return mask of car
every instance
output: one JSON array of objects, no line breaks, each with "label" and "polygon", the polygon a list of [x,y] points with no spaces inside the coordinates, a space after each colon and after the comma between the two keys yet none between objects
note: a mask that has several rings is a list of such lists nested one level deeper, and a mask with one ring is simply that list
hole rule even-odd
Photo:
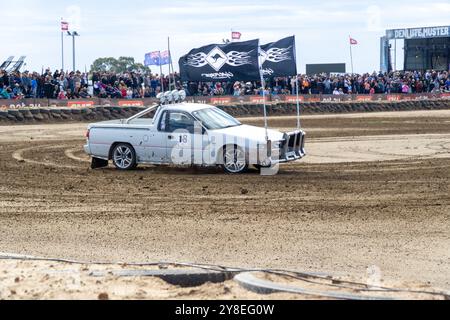
[{"label": "car", "polygon": [[274,167],[279,164],[299,160],[305,156],[305,132],[301,130],[285,133],[275,130],[243,124],[233,117],[219,108],[210,105],[184,102],[185,92],[174,91],[169,93],[158,95],[162,102],[145,110],[128,119],[108,121],[90,124],[86,134],[87,142],[83,149],[92,158],[91,168],[107,167],[110,160],[118,170],[131,170],[140,164],[164,165],[171,164],[180,165],[221,166],[226,173],[233,174],[243,173],[251,166],[261,169]]}]

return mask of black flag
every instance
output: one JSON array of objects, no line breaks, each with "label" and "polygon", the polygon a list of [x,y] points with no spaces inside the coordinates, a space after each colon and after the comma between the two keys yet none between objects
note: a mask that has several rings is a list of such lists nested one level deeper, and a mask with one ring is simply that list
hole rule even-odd
[{"label": "black flag", "polygon": [[258,55],[259,47],[259,40],[251,40],[251,41],[222,44],[214,44],[191,50],[188,54],[180,58],[179,63],[181,77],[182,81],[250,81],[260,79],[260,71]]},{"label": "black flag", "polygon": [[289,76],[297,75],[296,53],[295,42],[295,36],[291,36],[272,43],[260,46],[260,63],[262,66],[263,73],[266,78]]}]

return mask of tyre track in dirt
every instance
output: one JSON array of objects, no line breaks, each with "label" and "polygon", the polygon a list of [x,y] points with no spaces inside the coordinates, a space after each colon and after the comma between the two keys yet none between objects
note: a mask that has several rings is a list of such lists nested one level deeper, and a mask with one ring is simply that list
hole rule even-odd
[{"label": "tyre track in dirt", "polygon": [[[432,286],[449,288],[450,242],[449,152],[450,130],[448,126],[449,117],[434,114],[428,118],[392,115],[383,118],[341,117],[339,121],[329,117],[303,120],[307,132],[311,128],[308,143],[309,156],[302,162],[281,166],[280,175],[273,177],[260,177],[256,170],[241,176],[228,176],[215,169],[198,169],[148,166],[132,172],[119,172],[111,168],[92,171],[82,150],[85,124],[58,126],[20,127],[21,132],[8,137],[9,132],[0,126],[0,170],[3,182],[0,186],[0,251],[86,260],[151,261],[163,260],[304,270],[346,274],[364,279],[367,266],[378,265],[386,279],[429,282]],[[281,127],[288,127],[294,123],[290,118],[272,120]],[[356,129],[336,135],[339,127]],[[333,155],[334,145],[341,154]]]}]

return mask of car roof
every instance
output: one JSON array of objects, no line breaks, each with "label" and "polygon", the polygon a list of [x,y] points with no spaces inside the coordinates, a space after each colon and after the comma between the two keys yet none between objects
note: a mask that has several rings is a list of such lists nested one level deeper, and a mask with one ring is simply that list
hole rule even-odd
[{"label": "car roof", "polygon": [[183,102],[183,103],[164,105],[164,109],[169,110],[176,110],[185,111],[190,113],[203,109],[210,108],[214,108],[214,106],[205,104],[195,103],[191,103]]}]

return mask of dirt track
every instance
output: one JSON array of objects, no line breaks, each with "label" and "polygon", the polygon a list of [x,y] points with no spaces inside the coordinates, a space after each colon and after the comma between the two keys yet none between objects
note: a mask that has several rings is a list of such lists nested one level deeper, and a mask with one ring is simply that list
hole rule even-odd
[{"label": "dirt track", "polygon": [[[274,177],[261,177],[254,171],[242,176],[227,176],[218,170],[148,167],[132,172],[118,172],[111,168],[94,171],[88,169],[89,164],[81,149],[85,124],[0,127],[0,251],[51,257],[60,257],[92,261],[169,261],[220,264],[229,266],[275,268],[322,272],[366,280],[368,267],[375,266],[380,269],[384,280],[390,282],[423,283],[450,290],[450,111],[418,112],[304,117],[303,123],[309,139],[307,146],[310,155],[302,162],[282,166],[280,174]],[[296,123],[292,117],[281,117],[269,120],[272,127],[287,128]],[[260,125],[261,119],[249,118],[242,121]]]}]

